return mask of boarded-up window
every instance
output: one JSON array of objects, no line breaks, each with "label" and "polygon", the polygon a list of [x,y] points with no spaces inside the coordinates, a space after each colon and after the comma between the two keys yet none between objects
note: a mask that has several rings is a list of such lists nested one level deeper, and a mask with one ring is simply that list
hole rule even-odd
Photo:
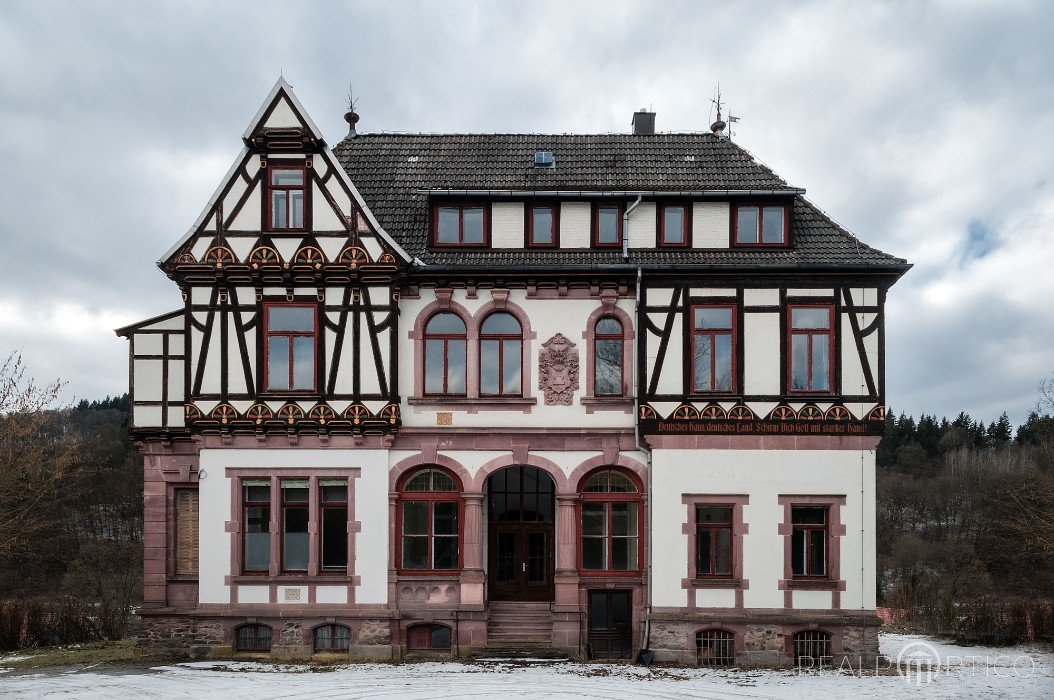
[{"label": "boarded-up window", "polygon": [[199,505],[199,495],[197,489],[176,489],[175,494],[175,575],[198,575],[199,529],[198,523]]}]

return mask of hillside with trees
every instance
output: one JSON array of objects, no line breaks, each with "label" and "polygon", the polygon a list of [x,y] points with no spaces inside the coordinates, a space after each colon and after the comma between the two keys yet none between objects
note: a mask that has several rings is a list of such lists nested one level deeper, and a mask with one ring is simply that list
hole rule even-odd
[{"label": "hillside with trees", "polygon": [[[1054,380],[1041,383],[1038,410],[1015,430],[1005,413],[987,425],[963,413],[951,420],[929,416],[888,415],[877,455],[878,603],[899,610],[906,623],[922,631],[954,635],[961,640],[993,644],[1054,637]],[[21,359],[13,355],[0,368],[0,650],[126,636],[142,591],[142,461],[128,437],[128,396],[85,401],[61,410],[53,407],[62,384],[38,385],[25,376]]]},{"label": "hillside with trees", "polygon": [[987,425],[963,413],[951,421],[922,414],[917,420],[909,416],[888,417],[877,455],[877,536],[880,604],[903,610],[909,622],[922,630],[953,635],[963,641],[999,643],[1054,636],[1054,454],[1054,418],[1034,412],[1014,433],[1006,414]]}]

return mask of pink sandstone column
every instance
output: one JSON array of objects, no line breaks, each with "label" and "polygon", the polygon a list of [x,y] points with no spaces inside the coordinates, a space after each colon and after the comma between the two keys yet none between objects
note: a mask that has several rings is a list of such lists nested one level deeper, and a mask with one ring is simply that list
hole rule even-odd
[{"label": "pink sandstone column", "polygon": [[555,602],[560,605],[578,605],[578,586],[576,538],[576,504],[579,498],[578,494],[558,494],[556,498],[558,507],[557,516],[555,591]]},{"label": "pink sandstone column", "polygon": [[468,606],[482,606],[484,602],[484,575],[482,563],[483,554],[482,531],[482,511],[483,493],[462,493],[464,505],[463,540],[463,566],[461,575],[460,600],[463,609]]}]

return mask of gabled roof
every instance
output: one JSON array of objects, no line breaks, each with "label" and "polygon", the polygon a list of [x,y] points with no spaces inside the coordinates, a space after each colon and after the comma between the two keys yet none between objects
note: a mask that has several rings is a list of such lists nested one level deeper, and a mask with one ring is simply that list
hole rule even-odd
[{"label": "gabled roof", "polygon": [[[643,135],[619,134],[585,135],[495,134],[367,134],[345,139],[332,149],[384,229],[414,255],[429,265],[454,266],[510,265],[569,266],[686,264],[690,265],[835,266],[906,269],[906,261],[864,245],[802,196],[803,190],[793,187],[735,143],[708,132]],[[616,251],[552,249],[548,250],[515,250],[433,251],[427,246],[429,233],[428,190],[510,190],[532,192],[705,192],[713,194],[763,192],[794,197],[792,232],[795,247],[784,250],[725,249],[631,250],[629,260]],[[533,167],[536,151],[553,151],[557,162],[555,168]]]},{"label": "gabled roof", "polygon": [[[202,231],[203,226],[214,211],[217,203],[228,189],[239,168],[243,166],[250,151],[250,138],[268,125],[268,119],[293,120],[293,124],[306,129],[317,143],[318,150],[333,163],[336,159],[317,126],[283,77],[279,77],[244,132],[242,137],[245,144],[190,229],[159,259],[158,264],[162,266],[173,258],[197,235],[211,236],[212,233]],[[412,260],[404,248],[386,232],[366,203],[345,170],[335,168],[355,203],[369,222],[374,231],[406,262]],[[284,113],[276,117],[276,111],[280,107]]]}]

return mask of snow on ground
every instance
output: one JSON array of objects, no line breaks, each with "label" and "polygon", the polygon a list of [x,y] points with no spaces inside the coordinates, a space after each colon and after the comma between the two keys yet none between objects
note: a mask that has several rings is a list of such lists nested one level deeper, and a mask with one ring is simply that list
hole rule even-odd
[{"label": "snow on ground", "polygon": [[224,700],[286,698],[383,698],[391,700],[418,698],[510,698],[588,700],[595,698],[795,698],[817,696],[871,700],[894,698],[1054,698],[1054,654],[1036,648],[1022,647],[995,649],[959,646],[912,635],[883,634],[880,646],[884,654],[923,661],[940,659],[940,666],[921,665],[906,675],[858,675],[847,670],[807,672],[765,670],[644,668],[630,665],[572,663],[537,665],[438,663],[386,664],[356,664],[337,667],[312,667],[306,665],[211,661],[138,669],[116,667],[76,669],[0,677],[0,696],[19,698],[187,698],[220,697]]}]

